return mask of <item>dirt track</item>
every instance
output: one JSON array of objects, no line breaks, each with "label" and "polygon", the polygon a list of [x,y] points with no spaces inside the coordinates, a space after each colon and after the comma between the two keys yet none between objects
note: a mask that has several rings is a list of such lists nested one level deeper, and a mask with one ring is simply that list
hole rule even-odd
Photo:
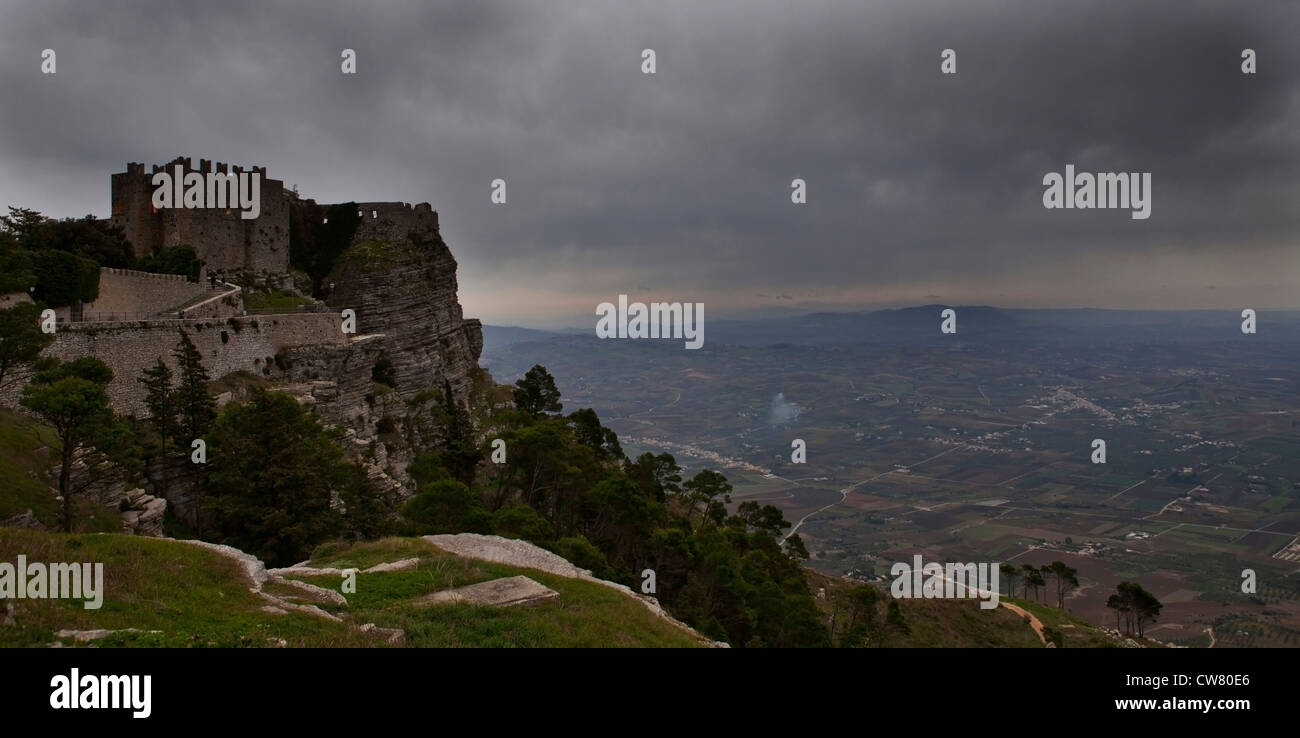
[{"label": "dirt track", "polygon": [[1020,607],[1006,602],[999,602],[1000,605],[1023,617],[1029,618],[1031,626],[1042,642],[1049,648],[1055,647],[1055,643],[1048,643],[1045,638],[1043,630],[1043,624],[1038,618],[1031,613]]}]

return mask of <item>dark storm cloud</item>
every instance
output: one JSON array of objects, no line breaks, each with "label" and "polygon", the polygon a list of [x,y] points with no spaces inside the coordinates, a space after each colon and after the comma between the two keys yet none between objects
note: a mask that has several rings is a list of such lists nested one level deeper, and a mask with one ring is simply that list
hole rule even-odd
[{"label": "dark storm cloud", "polygon": [[[108,214],[108,175],[129,160],[161,162],[179,154],[269,167],[270,173],[317,200],[427,200],[441,211],[444,233],[462,265],[462,297],[469,311],[498,321],[582,310],[620,291],[727,306],[979,300],[1000,303],[1189,306],[1251,299],[1294,306],[1298,275],[1300,112],[1300,7],[1289,3],[1178,2],[1137,3],[815,2],[572,3],[355,4],[235,2],[177,9],[172,3],[20,4],[0,8],[0,162],[0,200],[59,215]],[[1088,171],[1150,171],[1155,185],[1151,219],[1131,220],[1126,211],[1044,211],[1041,178],[1069,163]],[[790,179],[808,180],[809,205],[790,205]],[[58,51],[58,75],[39,75],[40,49]],[[509,205],[490,205],[489,182],[507,179]],[[358,75],[338,71],[342,48],[357,49]],[[958,74],[939,74],[940,50],[957,50]],[[640,74],[640,50],[657,50],[658,75]],[[1258,51],[1259,74],[1240,74],[1240,51]]]}]

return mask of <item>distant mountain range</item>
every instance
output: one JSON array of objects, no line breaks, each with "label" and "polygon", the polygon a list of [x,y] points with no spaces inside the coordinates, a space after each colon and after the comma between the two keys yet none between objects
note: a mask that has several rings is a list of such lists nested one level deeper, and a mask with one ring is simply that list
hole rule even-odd
[{"label": "distant mountain range", "polygon": [[[746,346],[842,344],[846,343],[929,344],[943,340],[985,339],[1058,343],[1108,343],[1113,342],[1180,343],[1229,340],[1300,341],[1300,311],[1256,311],[1257,334],[1242,334],[1240,311],[1220,310],[1160,311],[1151,310],[1063,309],[1009,309],[987,306],[949,306],[935,304],[908,308],[857,312],[822,312],[768,319],[706,319],[705,342]],[[575,335],[572,331],[558,332],[515,327],[483,326],[485,355],[513,344]],[[957,333],[953,337],[940,333],[941,311],[950,307],[956,311]]]}]

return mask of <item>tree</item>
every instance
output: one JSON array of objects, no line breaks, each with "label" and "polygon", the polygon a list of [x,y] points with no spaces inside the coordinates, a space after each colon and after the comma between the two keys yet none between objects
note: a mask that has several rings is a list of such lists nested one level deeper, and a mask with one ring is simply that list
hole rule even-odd
[{"label": "tree", "polygon": [[184,275],[190,280],[198,280],[202,264],[193,247],[187,244],[180,244],[163,248],[156,254],[152,254],[141,259],[134,265],[137,270],[155,273]]},{"label": "tree", "polygon": [[20,242],[23,248],[34,251],[56,251],[65,252],[87,260],[98,266],[129,268],[134,265],[133,249],[121,230],[109,221],[99,220],[91,214],[79,219],[69,218],[60,220],[45,219],[29,232]]},{"label": "tree", "polygon": [[1110,595],[1105,606],[1115,611],[1116,623],[1116,630],[1120,631],[1128,620],[1128,615],[1131,609],[1129,600],[1120,593]]},{"label": "tree", "polygon": [[560,396],[553,377],[542,365],[534,365],[523,378],[515,382],[514,401],[516,408],[533,417],[548,413],[558,413],[562,411]]},{"label": "tree", "polygon": [[133,458],[135,450],[129,440],[129,435],[110,407],[105,387],[112,379],[112,371],[102,362],[91,357],[83,357],[68,363],[60,363],[36,373],[23,390],[19,403],[53,428],[60,445],[59,493],[62,499],[62,527],[65,532],[73,532],[73,496],[80,490],[73,488],[71,477],[74,463],[80,459],[87,464],[87,483],[109,462],[129,463]]},{"label": "tree", "polygon": [[34,291],[37,281],[37,276],[30,252],[16,248],[11,235],[0,231],[0,294]]},{"label": "tree", "polygon": [[1048,568],[1056,583],[1057,600],[1059,609],[1064,609],[1064,598],[1068,592],[1079,585],[1079,581],[1077,577],[1077,570],[1059,561],[1053,561]]},{"label": "tree", "polygon": [[569,415],[568,418],[578,442],[593,449],[601,459],[624,459],[624,454],[616,434],[611,430],[603,426],[594,410],[589,408],[582,408]]},{"label": "tree", "polygon": [[475,442],[473,426],[468,411],[456,401],[449,381],[444,378],[444,410],[447,416],[445,437],[442,446],[441,460],[450,474],[464,485],[469,486],[474,483],[475,470],[483,455]]},{"label": "tree", "polygon": [[[782,529],[791,526],[779,509],[771,505],[760,505],[754,501],[747,501],[740,504],[733,519],[741,521],[749,527],[777,538]],[[716,504],[720,506],[720,503],[711,502],[710,506]],[[729,496],[725,499],[729,501]]]},{"label": "tree", "polygon": [[185,331],[179,328],[180,341],[173,354],[177,362],[179,374],[179,384],[175,391],[175,406],[180,419],[177,428],[177,441],[183,447],[188,448],[193,440],[204,436],[216,417],[215,403],[208,391],[209,376],[202,363],[200,353]]},{"label": "tree", "polygon": [[401,513],[409,525],[413,535],[472,532],[484,533],[489,531],[490,519],[479,495],[464,484],[453,479],[443,479],[425,487],[402,506]]},{"label": "tree", "polygon": [[[722,515],[725,515],[725,509],[722,504],[731,502],[730,494],[733,488],[724,475],[713,470],[703,469],[682,485],[681,498],[686,504],[688,522],[692,519],[697,510],[703,511],[705,519],[712,519],[716,524],[720,524]],[[757,504],[753,505],[757,513]]]},{"label": "tree", "polygon": [[1002,563],[1000,566],[1000,572],[1002,576],[1007,582],[1007,596],[1014,596],[1014,591],[1015,579],[1020,576],[1020,571],[1015,565],[1008,563]]},{"label": "tree", "polygon": [[245,550],[278,567],[306,559],[315,545],[334,537],[370,537],[381,533],[392,509],[388,499],[370,482],[363,470],[349,459],[333,435],[322,426],[319,420],[290,396],[254,388],[247,402],[228,405],[208,432],[209,458],[208,492],[203,504],[204,526],[214,540]]},{"label": "tree", "polygon": [[0,388],[4,387],[7,374],[12,382],[11,372],[16,368],[32,364],[40,354],[52,341],[55,336],[42,332],[39,324],[42,307],[36,304],[21,303],[0,311]]},{"label": "tree", "polygon": [[1163,607],[1156,597],[1142,588],[1138,583],[1125,581],[1117,585],[1117,592],[1108,599],[1107,607],[1116,610],[1117,627],[1123,619],[1125,636],[1135,634],[1139,637],[1144,637],[1146,626],[1156,621]]},{"label": "tree", "polygon": [[146,389],[145,405],[150,414],[150,423],[156,430],[161,441],[162,453],[166,455],[168,442],[177,432],[177,394],[172,384],[173,373],[160,356],[153,367],[143,370],[137,381],[144,385]]},{"label": "tree", "polygon": [[797,561],[805,561],[811,557],[800,536],[796,532],[787,537],[783,544],[788,555],[793,559]]},{"label": "tree", "polygon": [[1030,565],[1026,564],[1022,568],[1024,578],[1025,598],[1028,599],[1028,592],[1031,588],[1035,593],[1035,598],[1040,600],[1039,593],[1040,589],[1046,585],[1046,581],[1041,570]]},{"label": "tree", "polygon": [[36,210],[8,206],[9,216],[0,216],[0,226],[20,247],[28,248],[38,229],[45,221],[44,216]]},{"label": "tree", "polygon": [[634,461],[625,462],[624,469],[628,476],[641,488],[660,502],[664,502],[670,496],[678,496],[681,492],[681,468],[670,453],[662,453],[655,455],[645,451]]},{"label": "tree", "polygon": [[30,259],[36,280],[32,294],[33,299],[53,307],[69,306],[79,302],[93,302],[98,296],[99,265],[90,259],[62,250],[48,249],[30,253]]},{"label": "tree", "polygon": [[884,600],[884,593],[877,588],[869,585],[859,585],[840,593],[832,593],[832,635],[838,647],[851,648],[881,645],[884,623],[880,605]]}]

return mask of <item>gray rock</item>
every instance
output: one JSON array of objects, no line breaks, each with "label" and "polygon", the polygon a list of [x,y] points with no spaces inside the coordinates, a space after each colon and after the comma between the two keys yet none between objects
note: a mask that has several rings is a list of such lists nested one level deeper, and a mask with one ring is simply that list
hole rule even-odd
[{"label": "gray rock", "polygon": [[520,575],[442,591],[420,598],[415,602],[424,605],[462,603],[480,605],[507,607],[508,606],[536,604],[560,598],[558,593],[527,577]]},{"label": "gray rock", "polygon": [[348,600],[339,592],[308,583],[272,575],[270,581],[297,589],[312,599],[342,606],[348,606]]},{"label": "gray rock", "polygon": [[418,558],[409,558],[393,562],[389,562],[378,564],[362,571],[361,573],[394,572],[411,570],[418,568],[420,561]]},{"label": "gray rock", "polygon": [[620,591],[639,602],[656,615],[717,647],[730,647],[724,643],[709,640],[689,626],[670,616],[654,598],[639,594],[624,585],[597,578],[588,570],[579,568],[561,557],[526,541],[487,535],[465,533],[424,536],[424,540],[443,550],[460,556],[527,568],[531,568],[552,574],[594,582]]},{"label": "gray rock", "polygon": [[33,511],[30,508],[26,511],[1,522],[0,527],[24,528],[27,529],[44,530],[45,528],[36,517]]},{"label": "gray rock", "polygon": [[366,623],[359,627],[359,631],[375,634],[385,638],[389,644],[398,645],[405,643],[405,633],[402,629],[384,628],[379,627],[372,623]]},{"label": "gray rock", "polygon": [[115,633],[134,633],[147,632],[153,634],[161,633],[162,631],[156,630],[144,631],[134,628],[128,628],[117,630],[102,629],[82,630],[60,630],[55,633],[56,637],[61,638],[72,638],[79,642],[87,642],[100,639]]}]

